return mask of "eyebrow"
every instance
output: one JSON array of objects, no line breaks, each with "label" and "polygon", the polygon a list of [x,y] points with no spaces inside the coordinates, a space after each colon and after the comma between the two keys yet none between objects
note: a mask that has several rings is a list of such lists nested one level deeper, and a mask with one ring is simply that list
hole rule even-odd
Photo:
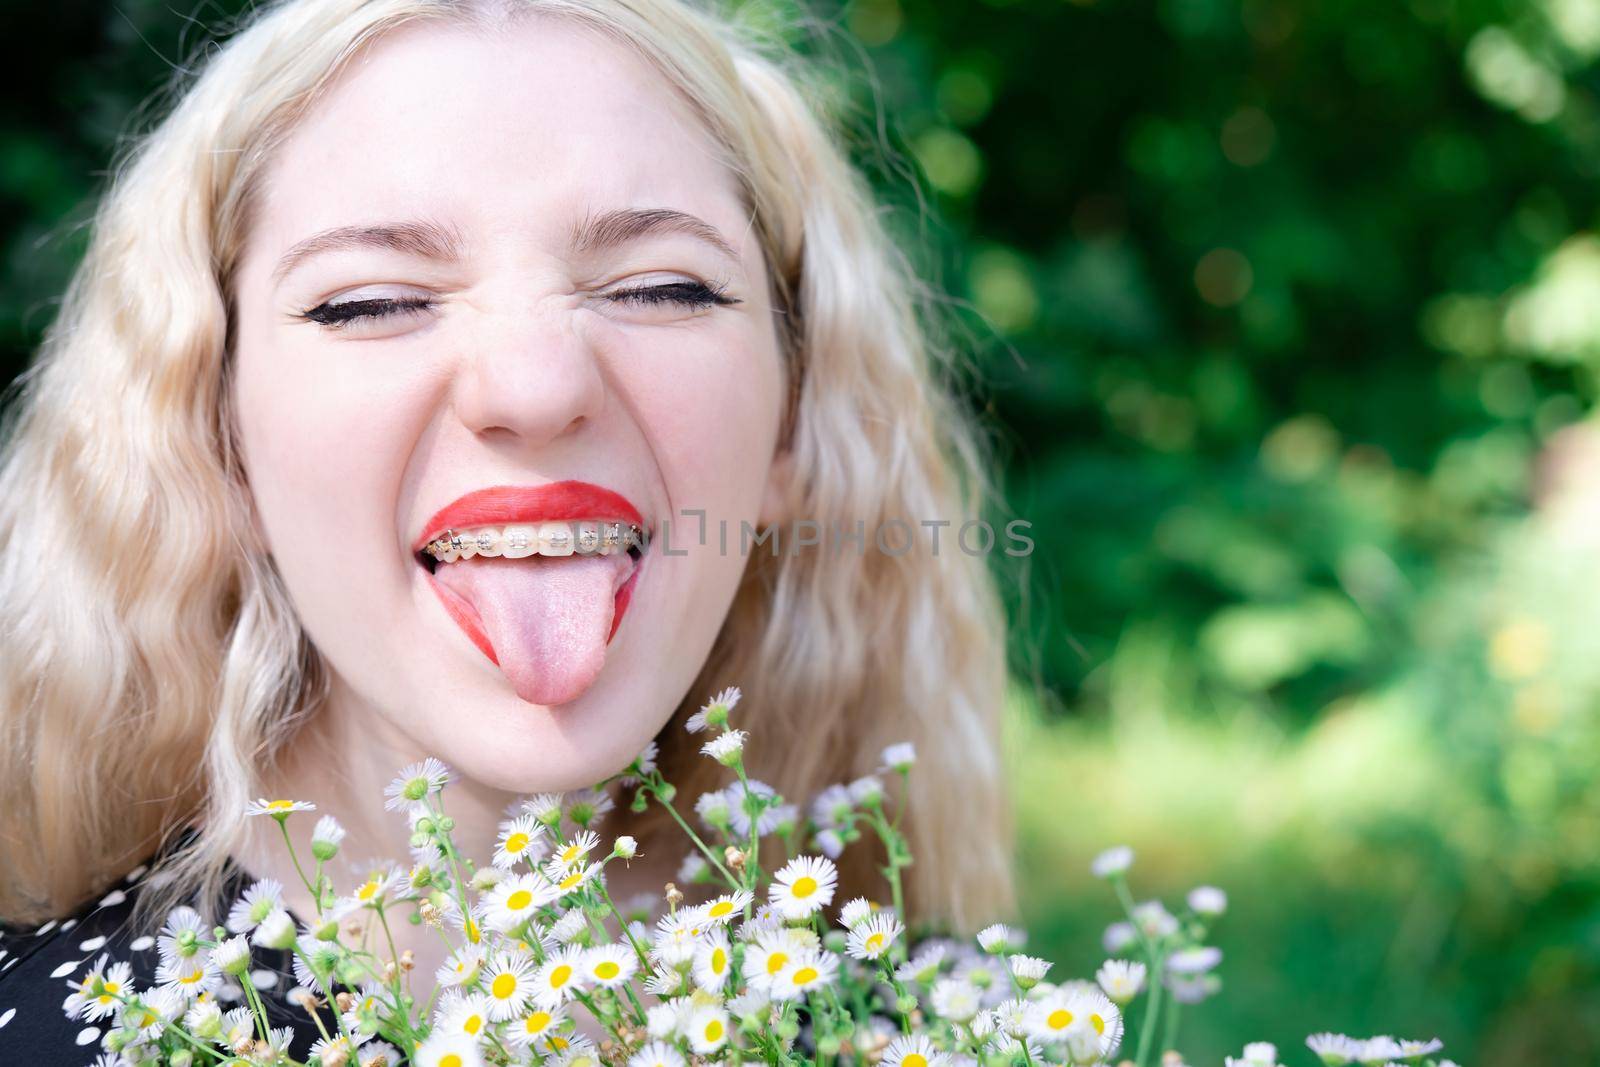
[{"label": "eyebrow", "polygon": [[[281,257],[270,278],[275,286],[302,262],[326,252],[355,248],[375,248],[455,263],[464,257],[464,242],[456,228],[424,220],[393,223],[343,226],[318,233],[297,243]],[[572,229],[571,246],[578,252],[599,251],[650,235],[679,233],[703,240],[737,263],[741,257],[718,229],[694,215],[668,208],[616,209],[587,217]]]},{"label": "eyebrow", "polygon": [[731,244],[714,226],[691,214],[667,208],[619,209],[587,217],[573,229],[572,247],[579,252],[595,251],[612,247],[643,237],[661,234],[684,234],[706,242],[737,263],[740,257]]},{"label": "eyebrow", "polygon": [[425,220],[371,225],[355,225],[340,227],[318,233],[296,244],[280,259],[271,276],[274,286],[298,265],[311,257],[331,251],[353,248],[379,248],[438,260],[457,261],[463,257],[464,242],[456,229]]}]

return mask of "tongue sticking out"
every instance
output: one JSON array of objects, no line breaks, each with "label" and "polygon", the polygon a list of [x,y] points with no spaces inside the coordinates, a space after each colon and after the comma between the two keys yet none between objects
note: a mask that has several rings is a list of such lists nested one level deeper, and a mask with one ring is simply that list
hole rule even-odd
[{"label": "tongue sticking out", "polygon": [[475,609],[500,667],[519,697],[530,703],[548,706],[564,704],[584,693],[603,667],[615,609],[615,594],[631,572],[634,563],[626,553],[603,556],[530,557],[519,559],[481,557],[438,566],[433,578]]}]

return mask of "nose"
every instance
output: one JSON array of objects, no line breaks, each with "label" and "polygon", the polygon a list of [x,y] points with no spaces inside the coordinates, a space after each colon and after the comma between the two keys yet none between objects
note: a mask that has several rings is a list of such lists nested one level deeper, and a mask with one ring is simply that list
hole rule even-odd
[{"label": "nose", "polygon": [[513,437],[534,446],[555,440],[596,418],[603,409],[607,391],[597,353],[576,327],[571,313],[558,308],[524,308],[496,316],[486,314],[484,328],[475,332],[475,351],[465,352],[453,391],[453,406],[460,421],[477,435]]}]

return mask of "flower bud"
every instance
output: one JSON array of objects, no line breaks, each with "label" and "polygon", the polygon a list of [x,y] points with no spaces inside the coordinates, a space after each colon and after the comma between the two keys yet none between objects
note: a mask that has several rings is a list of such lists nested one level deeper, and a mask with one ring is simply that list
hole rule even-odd
[{"label": "flower bud", "polygon": [[167,1061],[170,1067],[192,1067],[194,1060],[193,1053],[187,1049],[181,1049],[174,1052],[169,1056]]},{"label": "flower bud", "polygon": [[315,935],[318,940],[329,942],[336,941],[338,937],[339,931],[337,922],[331,921],[326,921],[315,930]]},{"label": "flower bud", "polygon": [[613,850],[613,855],[623,859],[632,859],[637,853],[637,840],[628,834],[617,838],[614,843]]}]

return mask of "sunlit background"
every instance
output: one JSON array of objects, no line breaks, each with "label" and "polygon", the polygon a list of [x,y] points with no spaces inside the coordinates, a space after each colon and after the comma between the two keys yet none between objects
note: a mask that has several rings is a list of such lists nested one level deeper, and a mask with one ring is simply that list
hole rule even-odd
[{"label": "sunlit background", "polygon": [[[1180,1043],[1200,1066],[1259,1038],[1278,1042],[1289,1064],[1310,1064],[1303,1036],[1318,1029],[1442,1038],[1457,1061],[1485,1066],[1600,1063],[1600,430],[1591,419],[1599,360],[1600,3],[1595,0],[1160,0],[863,0],[747,16],[838,65],[837,94],[855,105],[854,149],[882,186],[910,252],[946,293],[951,336],[974,364],[963,385],[999,442],[1012,512],[1033,521],[1038,552],[1004,575],[1014,612],[1019,683],[1008,711],[1032,945],[1068,971],[1091,973],[1113,905],[1086,865],[1107,844],[1132,844],[1138,895],[1177,898],[1199,882],[1225,886],[1233,904],[1218,933],[1223,993],[1186,1014]],[[54,312],[110,150],[148,94],[237,3],[8,4],[0,176],[5,235],[0,327],[14,374]]]}]

